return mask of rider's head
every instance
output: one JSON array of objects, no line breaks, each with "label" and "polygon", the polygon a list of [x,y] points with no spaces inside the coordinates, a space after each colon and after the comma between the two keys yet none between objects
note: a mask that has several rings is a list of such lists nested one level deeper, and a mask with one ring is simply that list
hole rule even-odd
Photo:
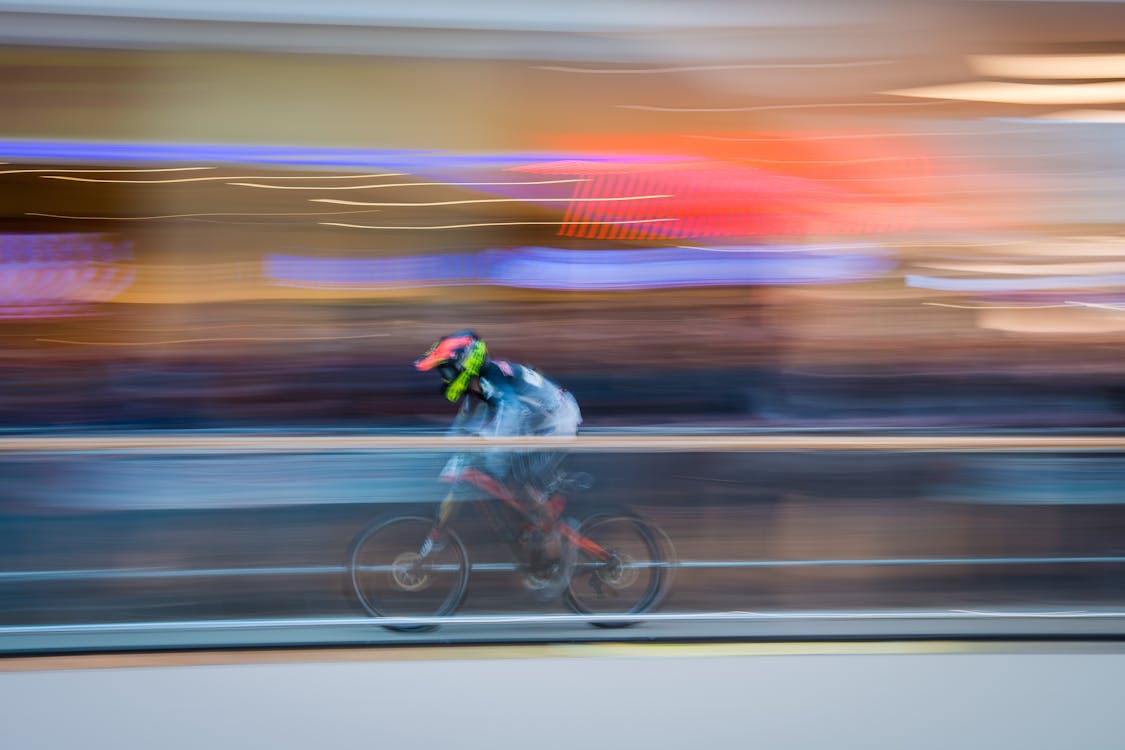
[{"label": "rider's head", "polygon": [[413,364],[418,371],[437,370],[442,379],[444,396],[451,402],[456,402],[464,395],[472,379],[480,374],[481,369],[487,360],[487,349],[485,343],[472,330],[461,330],[441,338],[420,358]]}]

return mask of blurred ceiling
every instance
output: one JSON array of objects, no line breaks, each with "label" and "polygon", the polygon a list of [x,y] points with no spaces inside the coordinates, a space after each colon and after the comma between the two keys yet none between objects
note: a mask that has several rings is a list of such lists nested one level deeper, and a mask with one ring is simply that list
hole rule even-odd
[{"label": "blurred ceiling", "polygon": [[564,4],[514,2],[510,0],[424,0],[412,3],[329,0],[318,2],[183,0],[54,0],[49,3],[0,1],[0,44],[22,44],[128,48],[229,49],[456,58],[582,60],[609,62],[667,62],[801,60],[879,55],[917,55],[940,48],[954,53],[964,47],[988,47],[991,52],[1045,45],[1121,44],[1125,15],[1121,4],[1112,2],[1027,2],[1023,0],[804,0],[795,4],[764,0],[699,0],[689,3],[664,0],[572,0]]}]

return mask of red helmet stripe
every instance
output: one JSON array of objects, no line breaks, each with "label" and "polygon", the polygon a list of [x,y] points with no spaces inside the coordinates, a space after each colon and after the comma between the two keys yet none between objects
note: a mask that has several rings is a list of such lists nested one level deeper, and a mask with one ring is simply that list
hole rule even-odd
[{"label": "red helmet stripe", "polygon": [[472,337],[465,336],[441,339],[420,359],[415,362],[416,369],[420,371],[427,371],[445,362],[452,361],[457,350],[469,344],[473,341]]}]

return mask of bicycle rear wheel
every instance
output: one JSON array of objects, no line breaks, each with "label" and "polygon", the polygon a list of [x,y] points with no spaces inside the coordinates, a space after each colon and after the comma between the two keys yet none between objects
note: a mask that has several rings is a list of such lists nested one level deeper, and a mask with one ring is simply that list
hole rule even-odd
[{"label": "bicycle rear wheel", "polygon": [[[575,568],[565,595],[566,604],[577,613],[601,615],[636,614],[654,609],[663,601],[668,579],[668,554],[663,533],[643,519],[627,513],[604,513],[585,519],[579,527],[579,533],[606,552],[608,560],[580,546]],[[590,624],[601,627],[625,627],[636,623],[628,620],[597,620]]]},{"label": "bicycle rear wheel", "polygon": [[[420,551],[434,523],[432,518],[409,516],[401,516],[375,522],[357,536],[350,551],[348,568],[353,589],[361,605],[371,616],[397,618],[443,616],[454,612],[462,602],[467,590],[469,566],[466,550],[460,538],[450,529],[445,530],[442,543],[423,558]],[[436,625],[384,625],[387,629],[399,631],[423,631],[433,629]]]}]

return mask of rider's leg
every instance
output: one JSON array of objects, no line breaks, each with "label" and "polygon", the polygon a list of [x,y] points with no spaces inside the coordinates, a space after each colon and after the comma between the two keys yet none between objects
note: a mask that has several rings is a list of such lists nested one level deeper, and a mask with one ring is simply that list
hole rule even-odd
[{"label": "rider's leg", "polygon": [[[563,483],[562,464],[568,454],[564,451],[537,451],[526,454],[526,473],[532,487],[532,494],[541,506],[547,504]],[[576,437],[582,419],[577,403],[569,392],[561,391],[559,407],[552,411],[545,423],[541,425],[535,434],[556,437]],[[557,516],[561,509],[554,509],[553,515]]]}]

